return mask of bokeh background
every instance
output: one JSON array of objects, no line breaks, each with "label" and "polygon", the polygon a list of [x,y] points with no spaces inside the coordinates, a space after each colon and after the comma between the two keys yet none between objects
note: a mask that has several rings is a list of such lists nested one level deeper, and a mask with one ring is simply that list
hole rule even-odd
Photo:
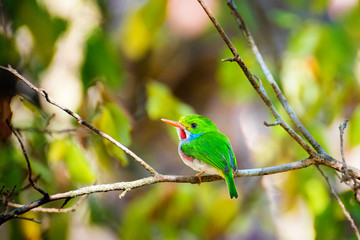
[{"label": "bokeh background", "polygon": [[[306,158],[306,153],[279,127],[266,128],[262,123],[273,119],[236,64],[220,60],[232,56],[196,0],[95,0],[1,0],[0,64],[6,66],[10,64],[36,85],[47,90],[56,101],[78,113],[85,119],[127,146],[162,174],[193,175],[194,171],[183,164],[177,153],[177,137],[174,129],[161,122],[160,117],[176,120],[183,114],[194,113],[205,115],[214,121],[222,132],[230,138],[237,158],[239,168],[265,167],[292,162]],[[120,192],[93,194],[83,201],[75,212],[64,214],[28,213],[23,216],[41,220],[42,224],[15,219],[0,226],[0,239],[275,239],[355,239],[353,231],[337,203],[331,196],[324,179],[314,167],[270,176],[235,179],[240,197],[234,201],[229,199],[224,181],[205,183],[199,185],[164,183],[143,187],[129,192],[123,199],[119,199]],[[346,119],[350,120],[345,137],[345,152],[348,163],[360,168],[360,8],[358,0],[317,0],[313,1],[273,0],[235,1],[268,65],[291,105],[303,123],[330,155],[340,160],[339,135],[338,126]],[[88,185],[140,179],[149,175],[144,169],[120,150],[77,124],[71,117],[46,103],[19,81],[14,88],[1,94],[11,96],[12,124],[21,131],[38,184],[51,194],[67,191]],[[42,197],[34,189],[19,190],[27,184],[27,170],[25,160],[15,137],[2,134],[0,149],[0,187],[5,186],[3,191],[17,187],[11,200],[25,204]],[[252,72],[261,78],[274,104],[286,120],[288,120],[266,82],[262,72],[224,1],[208,0],[207,2]],[[335,177],[332,171],[327,171],[337,192],[356,223],[360,225],[360,208],[351,191]],[[5,86],[12,78],[2,72],[1,85]],[[60,207],[62,202],[55,202],[46,207]],[[77,203],[75,198],[67,206]],[[51,130],[67,130],[60,133]]]}]

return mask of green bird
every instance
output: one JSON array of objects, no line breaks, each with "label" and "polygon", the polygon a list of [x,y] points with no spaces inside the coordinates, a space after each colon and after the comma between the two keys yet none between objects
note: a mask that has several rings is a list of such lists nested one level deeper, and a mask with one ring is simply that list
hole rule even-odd
[{"label": "green bird", "polygon": [[224,178],[227,184],[231,198],[238,197],[233,175],[233,171],[236,171],[237,167],[236,158],[229,140],[225,135],[221,133],[213,122],[207,118],[203,116],[195,114],[191,114],[189,115],[182,116],[178,122],[165,119],[160,119],[164,122],[172,125],[176,127],[179,138],[180,139],[178,151],[180,156],[184,163],[200,173],[196,174],[201,182],[201,176],[203,173],[219,175]]}]

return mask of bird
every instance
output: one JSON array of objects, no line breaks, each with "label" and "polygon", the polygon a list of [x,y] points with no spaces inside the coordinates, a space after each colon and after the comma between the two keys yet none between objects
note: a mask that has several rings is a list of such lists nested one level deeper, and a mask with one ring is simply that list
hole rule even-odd
[{"label": "bird", "polygon": [[179,142],[178,151],[181,158],[186,165],[199,172],[201,172],[195,175],[199,178],[199,182],[201,183],[201,175],[205,173],[219,175],[225,179],[228,187],[230,198],[238,198],[238,195],[234,179],[233,171],[236,171],[237,167],[236,158],[229,139],[219,131],[216,125],[209,119],[201,115],[195,114],[189,114],[181,117],[178,122],[166,119],[160,119],[164,122],[176,127],[179,138]]}]

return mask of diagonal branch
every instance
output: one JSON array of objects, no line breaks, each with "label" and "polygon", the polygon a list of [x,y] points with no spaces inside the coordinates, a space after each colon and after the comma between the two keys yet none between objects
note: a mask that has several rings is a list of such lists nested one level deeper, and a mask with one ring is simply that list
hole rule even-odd
[{"label": "diagonal branch", "polygon": [[65,107],[58,104],[55,100],[50,97],[46,91],[37,87],[21,75],[14,69],[10,66],[6,67],[0,65],[0,69],[6,70],[14,75],[35,91],[42,97],[46,99],[46,101],[64,111],[77,120],[79,124],[80,124],[86,127],[97,134],[106,139],[112,143],[132,157],[149,172],[153,176],[155,176],[159,173],[154,169],[148,164],[133,152],[129,149],[117,141],[107,134],[98,129],[83,119],[76,113]]},{"label": "diagonal branch", "polygon": [[360,236],[359,231],[355,223],[350,214],[346,209],[344,205],[339,197],[336,193],[334,189],[330,183],[328,176],[326,176],[324,172],[321,170],[319,166],[316,166],[319,171],[321,174],[325,179],[330,189],[332,194],[335,198],[342,210],[342,211],[350,223],[351,225],[351,227],[355,233],[356,236],[358,240],[360,240]]},{"label": "diagonal branch", "polygon": [[315,150],[319,153],[326,154],[322,147],[304,126],[299,119],[287,101],[285,97],[263,59],[261,54],[253,38],[242,17],[237,9],[235,4],[233,0],[227,0],[227,4],[231,10],[239,26],[258,62],[262,70],[271,86],[276,94],[277,97],[286,112],[290,118],[308,142],[313,146]]},{"label": "diagonal branch", "polygon": [[281,127],[307,152],[312,157],[316,155],[316,152],[296,133],[282,118],[271,102],[265,90],[262,85],[257,83],[258,78],[252,74],[242,59],[239,55],[237,49],[226,34],[221,26],[210,9],[207,5],[203,0],[197,0],[202,7],[214,25],[221,36],[223,40],[231,51],[234,56],[234,59],[226,59],[232,61],[236,61],[255,90],[261,98],[272,114]]},{"label": "diagonal branch", "polygon": [[42,194],[45,198],[48,197],[48,193],[36,185],[36,184],[32,178],[32,170],[29,158],[28,157],[25,147],[19,134],[12,126],[8,119],[7,118],[6,122],[9,128],[13,133],[16,137],[20,145],[24,156],[26,160],[28,171],[28,180],[33,188]]}]

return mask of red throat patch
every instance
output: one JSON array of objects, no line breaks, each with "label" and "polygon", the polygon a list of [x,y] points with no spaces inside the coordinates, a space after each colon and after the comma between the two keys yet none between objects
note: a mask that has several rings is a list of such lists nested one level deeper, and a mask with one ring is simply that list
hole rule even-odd
[{"label": "red throat patch", "polygon": [[186,134],[184,130],[183,129],[179,129],[179,135],[181,139],[186,139]]}]

